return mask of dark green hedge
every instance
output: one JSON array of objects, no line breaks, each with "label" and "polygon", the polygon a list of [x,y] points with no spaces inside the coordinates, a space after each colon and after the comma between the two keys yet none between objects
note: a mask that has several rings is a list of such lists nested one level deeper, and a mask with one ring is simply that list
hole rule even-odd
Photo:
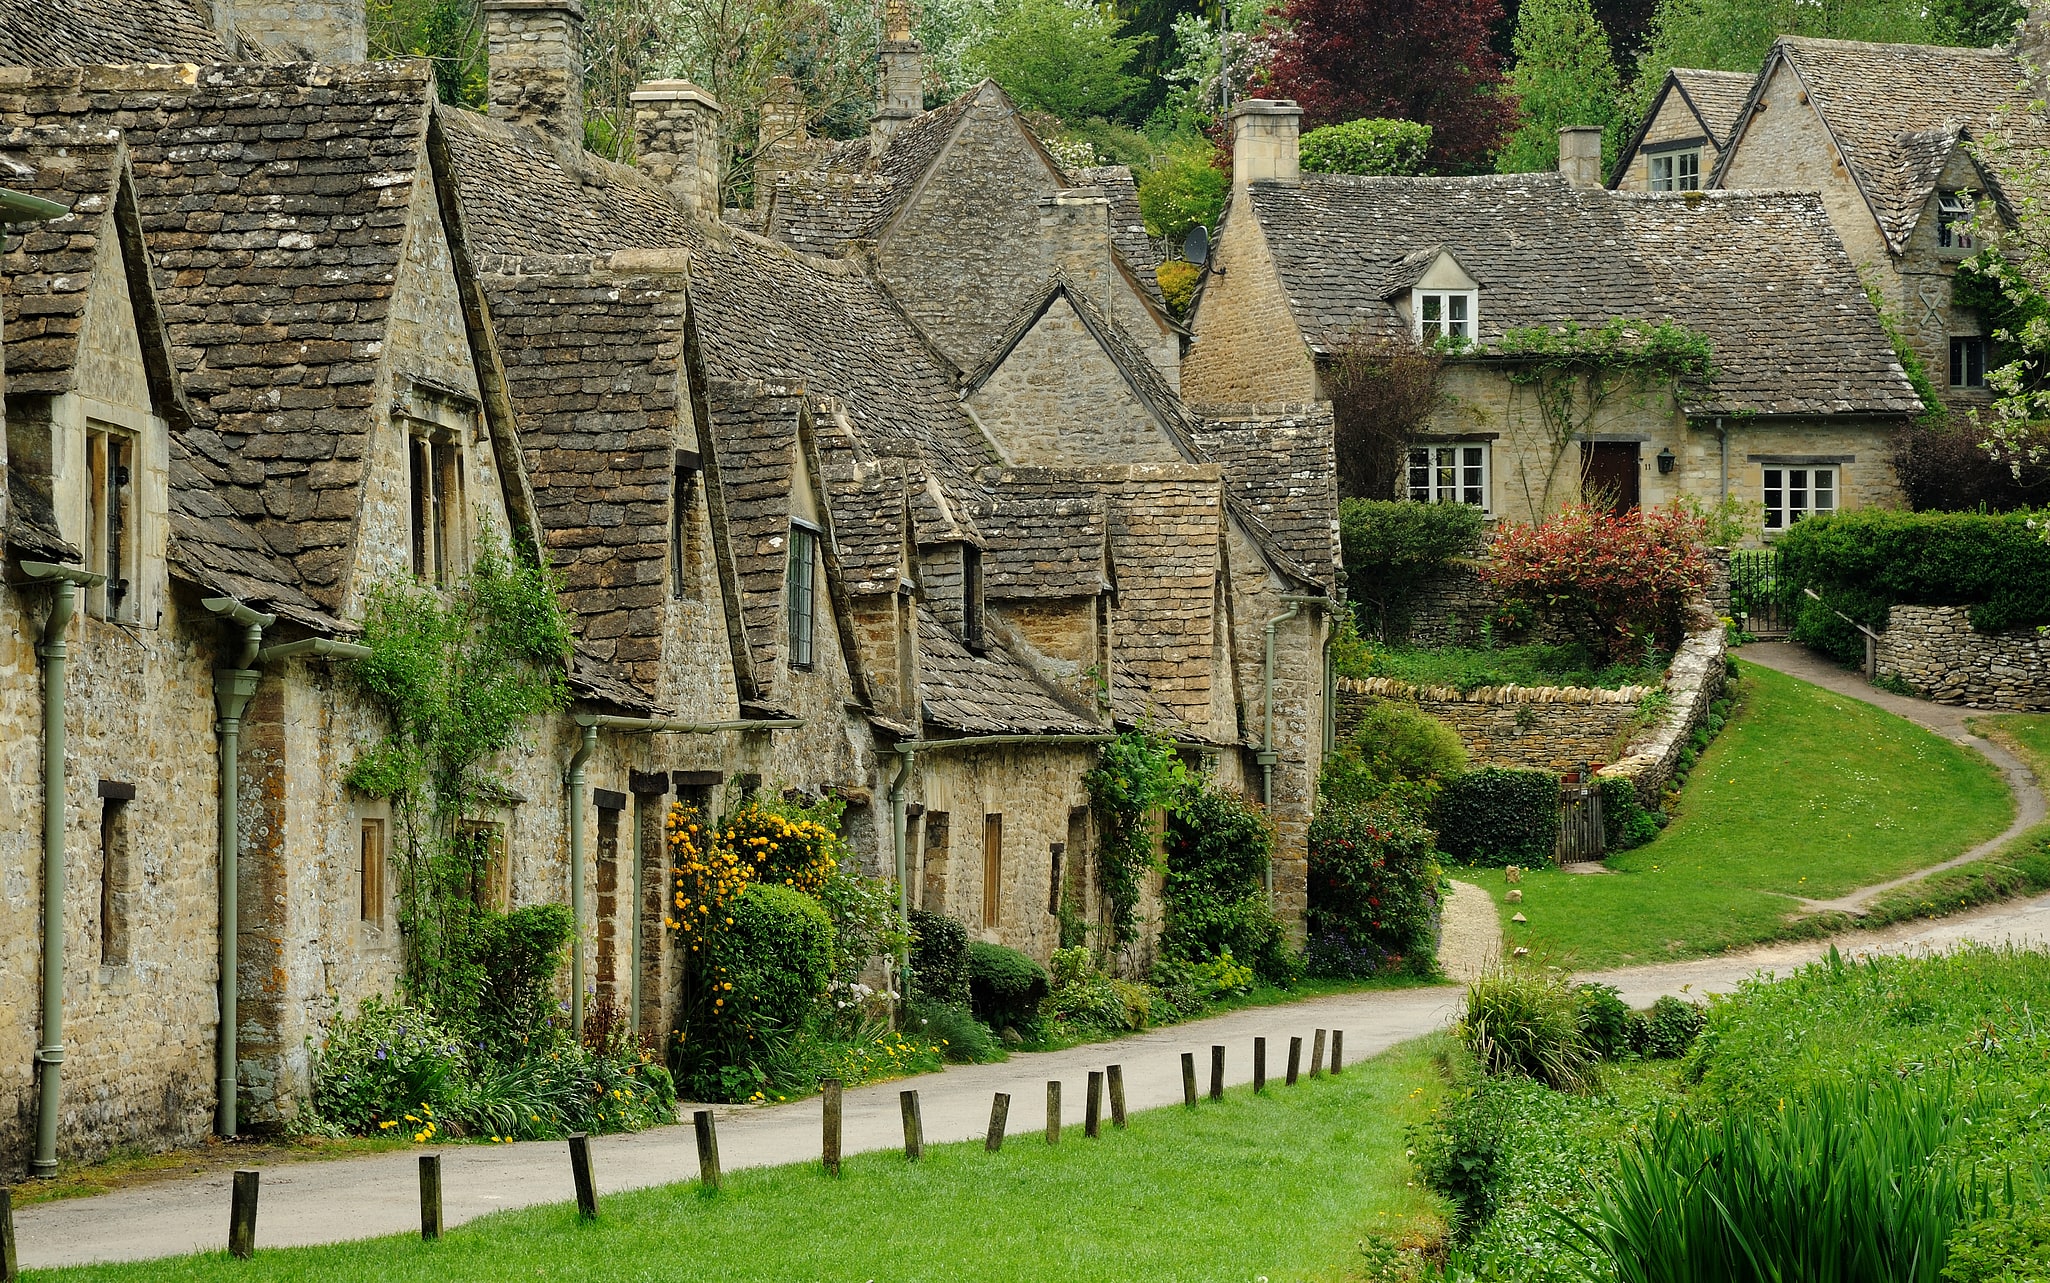
[{"label": "dark green hedge", "polygon": [[1545,865],[1555,858],[1560,824],[1560,788],[1558,775],[1548,772],[1490,767],[1455,776],[1445,783],[1435,803],[1435,822],[1440,850],[1457,863],[1484,865]]},{"label": "dark green hedge", "polygon": [[715,955],[726,968],[733,986],[730,996],[748,1018],[765,1020],[779,1031],[799,1029],[812,1017],[831,980],[835,934],[831,921],[821,902],[789,887],[751,884],[729,906],[732,922]]},{"label": "dark green hedge", "polygon": [[909,916],[913,997],[927,1002],[965,1007],[970,1003],[966,958],[969,941],[966,928],[961,922],[941,914],[914,908]]},{"label": "dark green hedge", "polygon": [[1050,990],[1050,979],[1045,969],[1030,956],[1006,946],[978,941],[970,944],[967,951],[967,973],[974,1015],[993,1029],[1015,1028],[1024,1033],[1037,1026],[1040,1004]]},{"label": "dark green hedge", "polygon": [[[1777,540],[1780,578],[1796,591],[1812,587],[1830,606],[1872,627],[1883,627],[1893,604],[1967,606],[1975,629],[1991,631],[2050,623],[2050,549],[2023,513],[1908,512],[1862,509],[1800,521]],[[1814,600],[1801,596],[1795,638],[1851,662],[1863,661],[1863,642],[1859,634]]]}]

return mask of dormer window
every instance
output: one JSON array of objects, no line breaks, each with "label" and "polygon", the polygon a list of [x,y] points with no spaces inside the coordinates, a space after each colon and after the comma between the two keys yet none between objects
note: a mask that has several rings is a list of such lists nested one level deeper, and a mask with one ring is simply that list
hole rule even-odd
[{"label": "dormer window", "polygon": [[1688,191],[1700,190],[1702,150],[1695,148],[1652,155],[1647,158],[1649,189],[1655,192]]},{"label": "dormer window", "polygon": [[1975,213],[1974,203],[1969,192],[1943,192],[1938,195],[1937,224],[1938,243],[1940,248],[1964,251],[1976,248],[1972,225]]},{"label": "dormer window", "polygon": [[964,543],[962,547],[963,565],[963,636],[965,644],[973,651],[981,651],[985,645],[983,585],[981,550],[976,545]]},{"label": "dormer window", "polygon": [[809,526],[793,523],[789,538],[789,556],[786,583],[788,662],[793,669],[809,669],[814,661],[816,593],[815,569],[817,561],[818,532]]},{"label": "dormer window", "polygon": [[408,468],[412,572],[420,579],[445,588],[466,563],[466,490],[461,442],[453,431],[424,423],[413,423],[408,434]]},{"label": "dormer window", "polygon": [[131,622],[135,619],[135,596],[131,590],[139,561],[137,506],[137,440],[133,434],[89,420],[86,433],[86,571],[104,576],[104,581],[87,591],[88,612],[100,619]]},{"label": "dormer window", "polygon": [[1469,343],[1475,339],[1478,315],[1477,291],[1419,289],[1412,292],[1412,308],[1416,335],[1424,344],[1446,339]]}]

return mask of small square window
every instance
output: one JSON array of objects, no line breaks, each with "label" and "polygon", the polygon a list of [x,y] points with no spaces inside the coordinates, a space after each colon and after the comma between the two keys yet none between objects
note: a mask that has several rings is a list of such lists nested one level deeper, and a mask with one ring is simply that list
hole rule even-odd
[{"label": "small square window", "polygon": [[1955,336],[1950,339],[1949,386],[1964,388],[1985,387],[1988,344],[1987,339],[1982,336]]},{"label": "small square window", "polygon": [[1426,343],[1447,339],[1470,342],[1476,338],[1478,313],[1477,295],[1472,291],[1419,290],[1414,292],[1412,300],[1415,329],[1418,339]]},{"label": "small square window", "polygon": [[1649,189],[1656,192],[1700,190],[1702,153],[1698,149],[1662,153],[1648,157]]},{"label": "small square window", "polygon": [[1407,494],[1412,501],[1428,503],[1445,502],[1467,503],[1485,510],[1489,507],[1488,494],[1489,447],[1485,444],[1416,445],[1409,449],[1407,464]]},{"label": "small square window", "polygon": [[1794,523],[1813,515],[1825,515],[1836,511],[1840,480],[1834,467],[1780,468],[1770,467],[1763,470],[1764,527],[1768,531],[1786,530]]}]

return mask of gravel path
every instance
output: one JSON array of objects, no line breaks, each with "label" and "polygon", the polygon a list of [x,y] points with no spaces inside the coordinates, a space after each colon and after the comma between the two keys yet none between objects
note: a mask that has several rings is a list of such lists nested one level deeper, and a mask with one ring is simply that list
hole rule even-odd
[{"label": "gravel path", "polygon": [[1475,979],[1500,962],[1502,940],[1499,914],[1488,892],[1473,884],[1454,880],[1443,906],[1441,939],[1438,954],[1441,967],[1449,979],[1464,984]]}]

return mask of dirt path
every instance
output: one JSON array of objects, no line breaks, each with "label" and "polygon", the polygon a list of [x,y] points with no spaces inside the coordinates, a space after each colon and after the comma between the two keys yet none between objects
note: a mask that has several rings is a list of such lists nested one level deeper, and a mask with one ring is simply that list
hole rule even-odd
[{"label": "dirt path", "polygon": [[1500,962],[1502,941],[1500,919],[1492,898],[1484,889],[1469,883],[1452,880],[1450,893],[1443,904],[1438,960],[1447,978],[1462,984],[1475,979]]},{"label": "dirt path", "polygon": [[2000,770],[2015,801],[2015,817],[2002,833],[1948,860],[1890,881],[1859,889],[1835,900],[1802,900],[1803,905],[1812,912],[1836,911],[1862,916],[1876,898],[1893,889],[1993,854],[2021,833],[2045,820],[2046,802],[2040,783],[2029,766],[2002,746],[1971,731],[1968,720],[1987,714],[1984,710],[1967,709],[1894,694],[1872,686],[1861,674],[1849,672],[1804,647],[1784,642],[1760,642],[1742,647],[1741,658],[1879,708],[1980,753]]}]

